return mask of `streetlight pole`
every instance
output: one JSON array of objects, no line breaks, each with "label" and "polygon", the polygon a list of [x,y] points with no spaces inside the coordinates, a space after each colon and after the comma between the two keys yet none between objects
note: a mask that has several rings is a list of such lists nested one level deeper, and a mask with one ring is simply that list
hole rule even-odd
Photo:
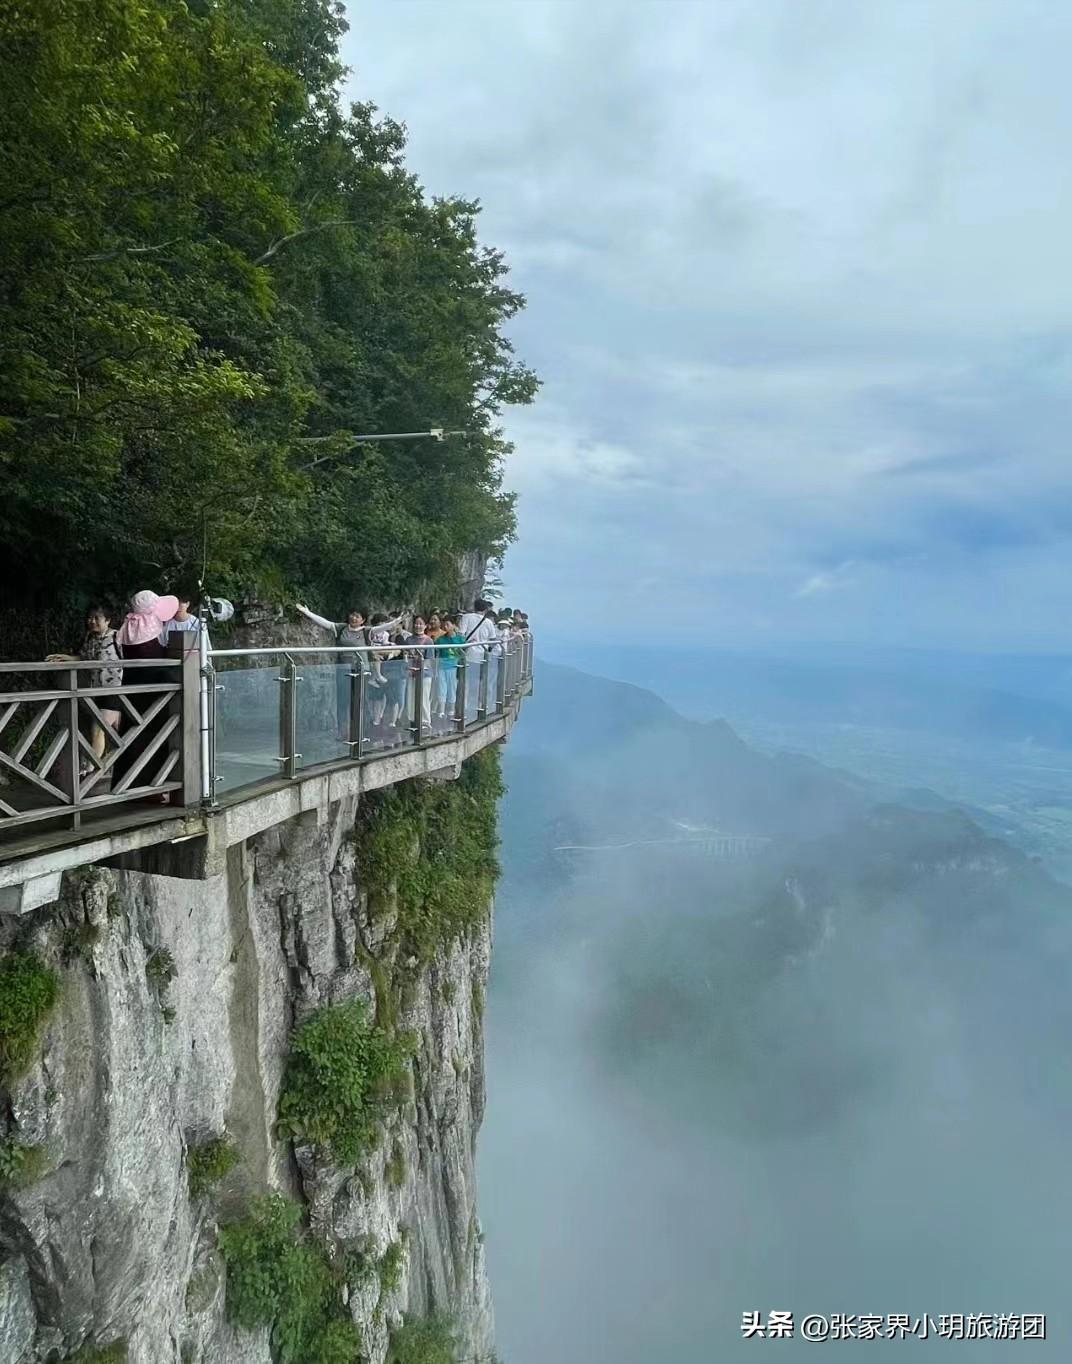
[{"label": "streetlight pole", "polygon": [[[363,434],[350,437],[350,446],[345,450],[340,450],[318,457],[302,467],[300,472],[304,472],[330,460],[341,458],[354,446],[363,443],[378,443],[384,441],[426,439],[434,439],[441,443],[448,437],[467,437],[470,433],[466,430],[447,431],[442,428],[432,428],[424,431],[401,433],[387,433]],[[315,443],[332,439],[331,437],[310,438],[307,443]]]},{"label": "streetlight pole", "polygon": [[470,434],[465,430],[447,431],[441,428],[433,428],[427,431],[403,433],[370,434],[351,437],[352,443],[372,443],[385,440],[429,438],[435,439],[441,442],[447,437],[465,436]]}]

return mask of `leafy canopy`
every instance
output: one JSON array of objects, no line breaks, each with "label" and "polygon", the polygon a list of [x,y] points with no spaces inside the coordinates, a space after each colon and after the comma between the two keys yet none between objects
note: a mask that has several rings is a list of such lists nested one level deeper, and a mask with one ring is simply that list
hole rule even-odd
[{"label": "leafy canopy", "polygon": [[[513,509],[499,482],[507,446],[496,423],[502,404],[531,401],[538,381],[514,356],[504,327],[524,303],[507,285],[504,258],[476,240],[477,204],[461,198],[429,199],[404,165],[405,130],[364,103],[344,110],[339,95],[342,6],[334,0],[39,0],[0,7],[0,232],[6,245],[0,263],[0,569],[23,585],[23,610],[161,583],[203,567],[219,590],[303,591],[334,614],[354,600],[397,600],[422,588],[447,590],[461,551],[500,552],[513,531]],[[426,430],[433,425],[470,432],[467,440],[353,444],[355,434]]]}]

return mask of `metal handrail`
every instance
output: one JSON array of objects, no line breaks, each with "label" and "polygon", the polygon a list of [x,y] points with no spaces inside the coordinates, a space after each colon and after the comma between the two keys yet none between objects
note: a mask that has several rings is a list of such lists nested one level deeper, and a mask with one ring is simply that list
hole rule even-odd
[{"label": "metal handrail", "polygon": [[25,673],[32,672],[65,671],[73,669],[85,669],[100,670],[104,668],[129,669],[171,667],[180,668],[183,664],[181,659],[168,656],[158,658],[81,660],[73,658],[50,662],[44,661],[22,662],[0,662],[0,673],[5,672]]},{"label": "metal handrail", "polygon": [[[458,650],[479,648],[489,650],[503,647],[503,640],[489,641],[473,641],[450,644],[430,643],[400,643],[393,641],[369,645],[323,646],[283,646],[236,649],[208,649],[209,658],[225,658],[250,656],[326,654],[378,653],[390,650]],[[523,636],[517,636],[517,642],[521,642]]]}]

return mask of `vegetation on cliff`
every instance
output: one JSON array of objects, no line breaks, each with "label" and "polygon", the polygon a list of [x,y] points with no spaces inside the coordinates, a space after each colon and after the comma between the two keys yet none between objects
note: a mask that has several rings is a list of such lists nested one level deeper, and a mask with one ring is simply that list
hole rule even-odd
[{"label": "vegetation on cliff", "polygon": [[0,1190],[23,1188],[39,1179],[47,1167],[47,1150],[42,1144],[23,1144],[12,1138],[0,1139]]},{"label": "vegetation on cliff", "polygon": [[13,952],[0,959],[0,1084],[5,1084],[18,1077],[29,1065],[35,1054],[41,1030],[59,995],[59,983],[56,974],[33,954],[25,952]]},{"label": "vegetation on cliff", "polygon": [[[538,381],[514,356],[503,328],[524,302],[507,284],[504,257],[476,240],[477,203],[461,198],[430,199],[404,165],[405,129],[367,104],[343,105],[338,44],[345,27],[339,0],[99,0],[42,0],[0,13],[0,69],[6,96],[0,114],[0,233],[0,463],[7,493],[0,511],[0,571],[24,593],[23,610],[80,605],[86,591],[120,594],[200,569],[205,547],[212,581],[222,589],[301,590],[334,614],[356,599],[403,598],[420,584],[447,588],[460,551],[499,552],[513,532],[513,509],[499,482],[506,445],[496,421],[502,404],[531,401]],[[433,426],[469,432],[466,439],[353,446],[354,434],[426,430]]]},{"label": "vegetation on cliff", "polygon": [[238,1149],[227,1135],[211,1137],[190,1147],[187,1152],[187,1165],[190,1194],[193,1199],[202,1197],[209,1192],[234,1169],[241,1159]]},{"label": "vegetation on cliff", "polygon": [[[465,763],[458,781],[442,784],[407,782],[362,799],[354,834],[358,882],[368,892],[370,917],[382,927],[375,951],[361,944],[357,953],[372,975],[377,1007],[358,997],[319,1009],[292,1032],[278,1109],[278,1136],[316,1144],[336,1164],[357,1168],[358,1180],[368,1180],[365,1158],[379,1144],[386,1123],[412,1093],[409,1062],[419,1039],[398,1027],[418,967],[436,969],[434,959],[487,916],[496,873],[497,801],[503,789],[497,751],[485,751]],[[282,1364],[342,1364],[357,1357],[361,1341],[343,1305],[345,1285],[355,1288],[376,1274],[381,1304],[403,1284],[407,1251],[406,1227],[377,1255],[375,1245],[328,1248],[313,1232],[302,1227],[302,1207],[272,1193],[253,1200],[245,1217],[222,1228],[218,1241],[227,1270],[227,1311],[238,1326],[270,1326],[274,1357]],[[402,1364],[455,1364],[459,1353],[456,1333],[445,1319],[434,1317],[409,1322],[392,1333],[390,1358]],[[226,1167],[234,1152],[224,1141],[219,1152],[211,1142],[187,1155],[193,1192],[216,1179],[218,1154]],[[383,1167],[386,1187],[400,1190],[407,1177],[405,1150],[396,1133]]]},{"label": "vegetation on cliff", "polygon": [[248,1217],[221,1228],[218,1242],[227,1270],[227,1307],[229,1316],[238,1325],[247,1327],[270,1326],[273,1357],[281,1364],[359,1364],[362,1338],[343,1305],[343,1279],[318,1242],[301,1229],[302,1208],[274,1192],[254,1201]]},{"label": "vegetation on cliff", "polygon": [[279,1106],[278,1130],[281,1136],[327,1145],[340,1163],[354,1166],[378,1141],[380,1119],[389,1111],[406,1077],[406,1063],[413,1042],[404,1035],[391,1035],[369,1018],[366,1002],[358,998],[320,1010],[293,1032]]},{"label": "vegetation on cliff", "polygon": [[127,1343],[123,1338],[102,1346],[92,1345],[83,1346],[77,1353],[70,1358],[70,1364],[124,1364],[128,1357]]},{"label": "vegetation on cliff", "polygon": [[388,1358],[389,1364],[460,1364],[457,1336],[450,1322],[440,1317],[410,1318],[392,1334]]},{"label": "vegetation on cliff", "polygon": [[365,797],[360,805],[355,835],[359,872],[374,914],[397,904],[398,918],[395,934],[403,949],[425,962],[467,930],[480,923],[487,911],[498,872],[497,804],[503,790],[498,749],[488,747],[465,762],[457,781],[433,785],[405,782]]}]

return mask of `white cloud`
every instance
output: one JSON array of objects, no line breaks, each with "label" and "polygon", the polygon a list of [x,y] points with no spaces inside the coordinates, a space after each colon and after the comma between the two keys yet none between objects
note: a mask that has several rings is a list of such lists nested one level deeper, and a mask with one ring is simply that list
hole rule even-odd
[{"label": "white cloud", "polygon": [[[1064,95],[1072,9],[1041,0],[909,0],[887,7],[850,0],[680,1],[574,0],[372,0],[351,12],[354,90],[410,125],[411,163],[432,192],[477,195],[484,201],[483,237],[506,250],[531,306],[515,325],[515,343],[547,380],[537,407],[505,418],[517,448],[507,479],[520,493],[521,542],[507,563],[532,601],[546,591],[558,614],[607,621],[624,593],[686,625],[701,614],[716,630],[818,630],[871,637],[988,639],[996,647],[1039,636],[1050,611],[1051,645],[1072,644],[1072,616],[1058,605],[1072,562],[1072,470],[1065,447],[1072,416],[1072,288],[1067,271],[1072,185],[1066,166],[1072,111]],[[1012,600],[1004,584],[1014,581],[1030,602]]]},{"label": "white cloud", "polygon": [[836,569],[814,573],[801,582],[793,594],[797,598],[806,598],[830,593],[845,585],[853,566],[853,561],[849,560],[840,565]]}]

